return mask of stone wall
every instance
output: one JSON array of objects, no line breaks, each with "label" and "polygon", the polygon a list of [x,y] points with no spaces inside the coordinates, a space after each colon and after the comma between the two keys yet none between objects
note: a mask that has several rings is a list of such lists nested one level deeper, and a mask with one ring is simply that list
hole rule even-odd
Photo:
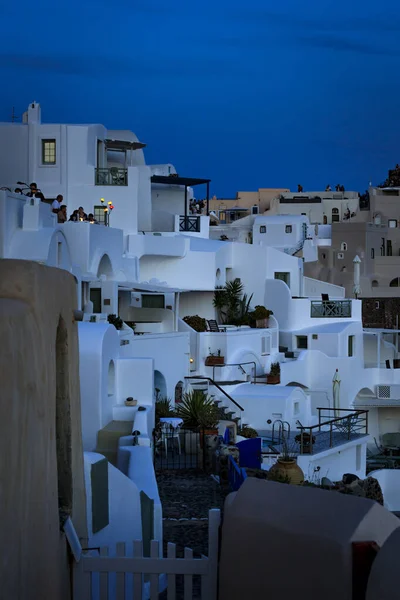
[{"label": "stone wall", "polygon": [[73,276],[63,270],[46,267],[30,261],[0,260],[0,376],[3,400],[0,404],[0,479],[1,483],[0,506],[2,522],[0,544],[1,563],[0,574],[2,600],[29,600],[33,598],[70,599],[70,569],[66,538],[60,529],[60,514],[70,514],[83,546],[87,539],[79,383],[79,357],[77,327],[73,315],[77,300],[76,284]]},{"label": "stone wall", "polygon": [[400,298],[381,298],[378,297],[374,298],[362,299],[362,318],[364,327],[379,328],[391,329],[396,328],[396,316],[399,315],[399,327],[400,325]]}]

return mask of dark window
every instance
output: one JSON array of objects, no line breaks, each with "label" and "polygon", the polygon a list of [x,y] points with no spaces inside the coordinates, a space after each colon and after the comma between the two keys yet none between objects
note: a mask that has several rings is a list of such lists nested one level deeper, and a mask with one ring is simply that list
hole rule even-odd
[{"label": "dark window", "polygon": [[142,294],[142,308],[165,308],[165,297],[163,294],[157,295],[159,294]]},{"label": "dark window", "polygon": [[284,281],[288,286],[289,288],[290,286],[290,273],[288,272],[275,272],[274,277],[276,279]]},{"label": "dark window", "polygon": [[292,226],[290,225],[286,225],[285,228],[285,233],[292,233]]},{"label": "dark window", "polygon": [[258,205],[254,205],[252,208],[252,214],[257,214],[259,213],[259,209]]},{"label": "dark window", "polygon": [[371,259],[374,259],[375,255],[375,253],[374,248],[371,248]]},{"label": "dark window", "polygon": [[352,335],[348,337],[348,356],[351,357],[353,356],[354,344],[354,336]]},{"label": "dark window", "polygon": [[306,336],[296,336],[297,338],[297,348],[300,349],[307,349],[308,347],[308,337]]},{"label": "dark window", "polygon": [[265,232],[266,234],[266,227],[267,226],[264,225],[260,226],[260,233],[264,234]]},{"label": "dark window", "polygon": [[99,288],[94,288],[90,289],[90,300],[93,304],[93,313],[101,313],[101,289]]},{"label": "dark window", "polygon": [[56,139],[42,139],[42,164],[51,165],[56,165]]},{"label": "dark window", "polygon": [[314,340],[318,340],[318,334],[312,334],[312,339]]}]

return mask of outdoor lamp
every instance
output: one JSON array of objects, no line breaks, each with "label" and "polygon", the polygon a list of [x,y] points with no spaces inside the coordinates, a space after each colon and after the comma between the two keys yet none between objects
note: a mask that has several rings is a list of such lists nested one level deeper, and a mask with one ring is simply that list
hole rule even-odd
[{"label": "outdoor lamp", "polygon": [[102,204],[103,204],[105,200],[103,199],[105,198],[101,198],[100,200]]},{"label": "outdoor lamp", "polygon": [[190,363],[193,363],[194,361],[195,360],[191,357],[189,360]]}]

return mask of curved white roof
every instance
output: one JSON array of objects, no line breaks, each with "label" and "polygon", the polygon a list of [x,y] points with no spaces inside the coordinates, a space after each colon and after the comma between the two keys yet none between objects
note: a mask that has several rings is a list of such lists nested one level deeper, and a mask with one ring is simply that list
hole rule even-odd
[{"label": "curved white roof", "polygon": [[291,386],[267,385],[245,383],[238,386],[232,393],[234,399],[241,397],[248,397],[250,396],[264,398],[277,398],[288,399],[291,395],[300,393],[305,396],[304,391],[299,387]]}]

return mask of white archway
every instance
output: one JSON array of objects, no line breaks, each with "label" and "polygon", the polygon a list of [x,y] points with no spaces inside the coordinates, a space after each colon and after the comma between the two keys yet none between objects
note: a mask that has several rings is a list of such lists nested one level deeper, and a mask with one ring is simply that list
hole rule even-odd
[{"label": "white archway", "polygon": [[111,261],[108,255],[104,254],[101,259],[98,266],[97,273],[97,277],[99,280],[101,276],[105,276],[107,280],[108,279],[112,278],[113,274],[113,271]]},{"label": "white archway", "polygon": [[154,372],[154,393],[156,401],[161,398],[166,398],[167,396],[167,389],[166,380],[164,376],[160,371],[156,370]]}]

